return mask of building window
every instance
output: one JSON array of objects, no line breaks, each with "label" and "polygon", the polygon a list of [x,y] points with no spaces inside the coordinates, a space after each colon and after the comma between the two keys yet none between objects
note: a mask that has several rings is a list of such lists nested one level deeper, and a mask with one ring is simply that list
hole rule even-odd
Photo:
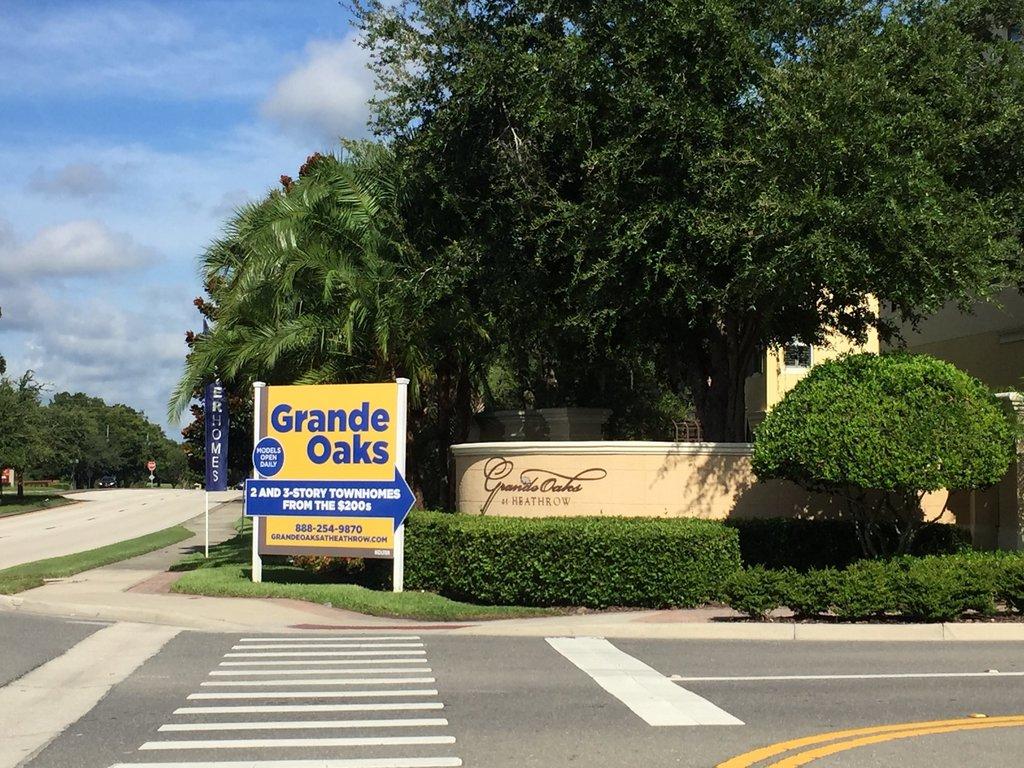
[{"label": "building window", "polygon": [[784,345],[784,365],[787,370],[800,371],[810,368],[812,364],[812,346],[796,339],[794,339]]}]

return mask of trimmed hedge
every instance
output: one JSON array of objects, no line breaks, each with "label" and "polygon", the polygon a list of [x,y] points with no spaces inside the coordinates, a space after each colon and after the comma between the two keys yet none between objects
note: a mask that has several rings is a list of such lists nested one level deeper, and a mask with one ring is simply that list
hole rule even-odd
[{"label": "trimmed hedge", "polygon": [[406,524],[406,587],[431,591],[456,599],[485,604],[537,606],[632,607],[658,608],[695,606],[721,597],[726,580],[740,569],[740,550],[736,531],[718,522],[684,519],[624,518],[513,518],[413,512]]},{"label": "trimmed hedge", "polygon": [[[746,567],[761,566],[772,569],[794,568],[800,571],[828,568],[843,568],[863,558],[852,520],[815,520],[780,518],[727,520],[725,524],[738,530],[742,561]],[[952,554],[970,549],[970,532],[954,525],[942,524],[928,524],[921,529],[909,553],[918,556]]]},{"label": "trimmed hedge", "polygon": [[1015,554],[966,552],[948,556],[902,557],[887,561],[863,559],[842,570],[824,569],[801,573],[792,569],[770,570],[755,566],[733,575],[726,586],[725,597],[730,606],[750,616],[761,618],[774,608],[789,607],[800,617],[817,617],[826,614],[846,621],[894,617],[917,621],[951,621],[969,612],[986,617],[996,613],[998,601],[1017,611],[1024,611],[1024,557]]}]

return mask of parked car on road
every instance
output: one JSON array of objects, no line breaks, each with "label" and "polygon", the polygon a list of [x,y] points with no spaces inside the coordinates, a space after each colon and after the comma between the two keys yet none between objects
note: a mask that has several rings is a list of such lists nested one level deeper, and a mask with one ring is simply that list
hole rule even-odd
[{"label": "parked car on road", "polygon": [[113,488],[117,486],[117,481],[116,477],[109,475],[101,477],[97,482],[96,485],[99,488]]}]

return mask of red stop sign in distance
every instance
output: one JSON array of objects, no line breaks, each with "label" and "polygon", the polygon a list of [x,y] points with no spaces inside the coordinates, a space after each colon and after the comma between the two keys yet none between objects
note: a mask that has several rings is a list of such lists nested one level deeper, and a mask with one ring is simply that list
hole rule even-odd
[{"label": "red stop sign in distance", "polygon": [[147,468],[151,473],[155,470],[157,466],[156,462],[151,460],[147,462]]}]

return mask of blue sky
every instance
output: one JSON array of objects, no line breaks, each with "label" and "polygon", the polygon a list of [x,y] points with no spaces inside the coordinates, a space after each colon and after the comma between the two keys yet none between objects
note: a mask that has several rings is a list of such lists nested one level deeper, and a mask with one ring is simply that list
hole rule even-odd
[{"label": "blue sky", "polygon": [[[5,0],[0,6],[0,191],[0,352],[7,358],[9,374],[32,368],[52,391],[83,391],[142,409],[153,420],[165,425],[164,407],[185,355],[184,332],[201,324],[191,300],[201,292],[196,260],[236,205],[262,194],[283,173],[294,175],[308,153],[332,149],[338,136],[366,136],[366,103],[373,85],[342,6],[336,0],[149,2],[54,2]],[[177,425],[167,425],[168,434],[177,438]]]}]

